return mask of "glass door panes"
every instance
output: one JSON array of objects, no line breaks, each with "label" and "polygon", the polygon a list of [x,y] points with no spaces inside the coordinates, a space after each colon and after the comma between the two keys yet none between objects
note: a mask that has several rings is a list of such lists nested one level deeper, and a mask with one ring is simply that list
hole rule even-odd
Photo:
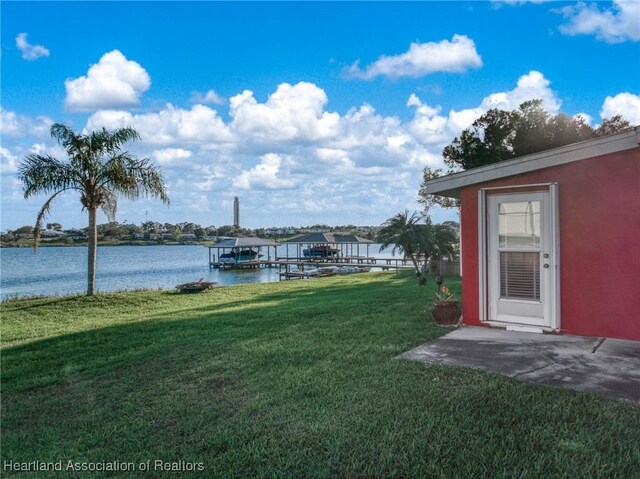
[{"label": "glass door panes", "polygon": [[527,202],[499,203],[499,248],[518,249],[540,249],[540,201],[529,201]]},{"label": "glass door panes", "polygon": [[541,202],[537,201],[499,203],[498,220],[498,245],[500,269],[500,298],[540,301],[540,292]]}]

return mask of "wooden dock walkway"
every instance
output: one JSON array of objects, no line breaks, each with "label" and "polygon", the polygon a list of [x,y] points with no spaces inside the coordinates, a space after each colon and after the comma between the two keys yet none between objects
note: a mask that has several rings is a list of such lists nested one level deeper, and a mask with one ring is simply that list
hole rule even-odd
[{"label": "wooden dock walkway", "polygon": [[210,268],[231,269],[269,268],[276,267],[280,269],[280,279],[299,279],[311,277],[307,274],[310,268],[347,267],[364,268],[385,270],[391,270],[414,269],[408,260],[399,258],[351,257],[313,258],[285,258],[279,257],[273,260],[269,259],[260,259],[242,262],[237,264],[231,263],[210,262]]}]

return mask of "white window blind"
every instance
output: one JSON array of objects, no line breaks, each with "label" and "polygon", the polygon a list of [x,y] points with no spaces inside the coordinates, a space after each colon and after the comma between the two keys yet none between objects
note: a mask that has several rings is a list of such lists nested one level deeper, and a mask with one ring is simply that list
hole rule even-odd
[{"label": "white window blind", "polygon": [[516,252],[502,251],[500,254],[500,297],[504,299],[509,299],[540,300],[540,257],[538,252]]}]

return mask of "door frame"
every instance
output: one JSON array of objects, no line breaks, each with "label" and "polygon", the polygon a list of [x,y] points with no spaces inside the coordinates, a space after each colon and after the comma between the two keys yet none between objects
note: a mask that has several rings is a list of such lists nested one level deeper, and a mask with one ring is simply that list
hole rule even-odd
[{"label": "door frame", "polygon": [[549,206],[547,210],[549,217],[545,223],[549,225],[550,229],[548,250],[552,260],[550,264],[551,271],[549,275],[549,300],[550,304],[548,310],[550,326],[536,327],[543,331],[560,331],[560,308],[561,304],[560,289],[560,240],[559,217],[558,184],[554,182],[550,183],[522,184],[524,185],[482,188],[478,190],[478,243],[479,299],[478,304],[480,322],[492,326],[506,327],[507,323],[491,321],[488,314],[489,302],[488,242],[489,224],[487,198],[489,192],[497,192],[497,190],[506,190],[504,194],[536,193],[548,193]]}]

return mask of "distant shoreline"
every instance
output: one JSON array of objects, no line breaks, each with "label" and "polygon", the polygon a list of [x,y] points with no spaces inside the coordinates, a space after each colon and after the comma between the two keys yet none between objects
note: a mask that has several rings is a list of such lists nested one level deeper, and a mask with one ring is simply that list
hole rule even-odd
[{"label": "distant shoreline", "polygon": [[[215,244],[211,242],[167,242],[163,243],[151,242],[132,242],[104,243],[98,242],[98,246],[112,246],[116,247],[121,246],[186,246],[184,245],[193,246],[211,246]],[[76,243],[72,244],[58,243],[39,243],[38,248],[47,247],[88,247],[87,243]],[[1,244],[0,248],[33,248],[34,244]]]}]

